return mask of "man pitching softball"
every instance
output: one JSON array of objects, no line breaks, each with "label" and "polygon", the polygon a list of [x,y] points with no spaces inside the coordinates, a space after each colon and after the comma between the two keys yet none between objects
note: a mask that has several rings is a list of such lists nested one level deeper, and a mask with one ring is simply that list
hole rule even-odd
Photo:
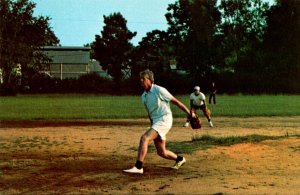
[{"label": "man pitching softball", "polygon": [[[169,102],[171,102],[182,110],[187,114],[190,115],[189,109],[182,103],[173,96],[164,88],[160,86],[154,84],[154,77],[153,72],[149,70],[144,71],[140,72],[140,79],[141,85],[145,90],[141,97],[143,103],[148,113],[149,118],[151,123],[151,128],[141,136],[139,145],[138,152],[137,160],[134,167],[127,170],[122,170],[127,173],[143,174],[143,163],[148,150],[148,146],[153,140],[155,145],[158,155],[166,159],[172,160],[176,161],[172,169],[178,169],[187,161],[184,157],[177,155],[171,151],[166,149],[166,136],[172,126],[173,119],[171,110]],[[192,117],[195,117],[194,113]]]},{"label": "man pitching softball", "polygon": [[[200,91],[200,87],[199,86],[195,86],[194,88],[194,92],[190,94],[190,107],[191,113],[196,113],[197,110],[200,109],[204,112],[203,113],[207,119],[210,126],[211,127],[213,127],[213,124],[211,118],[210,111],[207,107],[205,99],[205,95]],[[189,125],[189,119],[187,119],[186,124],[185,122],[184,127],[188,127]]]}]

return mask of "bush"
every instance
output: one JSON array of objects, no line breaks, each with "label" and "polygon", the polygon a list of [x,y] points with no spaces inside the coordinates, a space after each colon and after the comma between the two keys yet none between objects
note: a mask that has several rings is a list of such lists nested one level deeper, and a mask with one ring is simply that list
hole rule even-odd
[{"label": "bush", "polygon": [[78,78],[77,83],[78,91],[76,92],[85,93],[110,93],[113,86],[112,81],[110,81],[106,79],[99,76],[99,75],[95,73],[91,73],[89,74],[85,74]]},{"label": "bush", "polygon": [[161,73],[154,73],[155,81],[158,85],[162,86],[169,90],[172,94],[182,94],[191,93],[193,90],[194,85],[196,85],[195,81],[189,77],[185,75],[181,75],[174,72],[163,72]]},{"label": "bush", "polygon": [[53,78],[48,75],[44,74],[37,73],[28,81],[29,91],[32,93],[49,93],[54,92],[59,84],[60,80]]},{"label": "bush", "polygon": [[101,77],[95,73],[85,74],[81,76],[77,79],[78,78],[69,78],[61,80],[58,78],[54,78],[49,76],[45,74],[36,74],[29,80],[27,93],[110,93],[112,88],[112,81],[105,79]]}]

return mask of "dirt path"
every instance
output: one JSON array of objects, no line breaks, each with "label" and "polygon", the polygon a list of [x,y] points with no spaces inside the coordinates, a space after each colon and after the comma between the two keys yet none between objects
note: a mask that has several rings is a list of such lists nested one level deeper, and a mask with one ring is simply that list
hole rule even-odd
[{"label": "dirt path", "polygon": [[148,154],[145,162],[144,175],[133,175],[123,174],[122,170],[131,167],[135,161],[138,141],[148,124],[147,120],[117,120],[111,121],[54,123],[28,124],[23,127],[19,124],[1,124],[0,133],[0,194],[112,194],[266,194],[300,194],[300,138],[292,135],[300,135],[300,117],[279,117],[231,118],[222,117],[214,119],[215,128],[210,129],[205,121],[202,130],[197,132],[181,127],[185,119],[175,119],[174,127],[168,135],[167,140],[179,145],[190,140],[193,134],[208,134],[216,136],[246,135],[250,134],[273,135],[290,135],[286,138],[277,140],[269,140],[258,143],[251,143],[239,144],[227,147],[216,147],[187,154],[183,154],[187,160],[187,164],[177,171],[168,168],[174,163],[159,157],[154,151]]}]

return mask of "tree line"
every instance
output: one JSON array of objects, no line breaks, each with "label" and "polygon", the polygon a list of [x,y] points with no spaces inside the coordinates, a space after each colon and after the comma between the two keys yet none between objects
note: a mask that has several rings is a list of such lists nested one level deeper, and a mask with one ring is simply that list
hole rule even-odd
[{"label": "tree line", "polygon": [[[178,0],[168,6],[165,16],[168,24],[167,30],[154,30],[150,32],[135,46],[129,41],[137,34],[127,29],[127,22],[121,13],[113,13],[104,17],[104,25],[99,34],[95,36],[95,40],[87,45],[92,47],[91,57],[98,60],[103,68],[113,77],[112,89],[134,88],[138,90],[138,72],[147,68],[153,70],[156,75],[156,82],[170,88],[177,93],[186,93],[196,84],[206,89],[213,80],[217,85],[219,92],[228,93],[300,93],[300,0],[276,0],[273,5],[262,0]],[[39,47],[45,45],[57,45],[59,41],[49,26],[47,17],[33,17],[32,13],[35,5],[28,0],[2,0],[1,5],[1,29],[0,38],[1,54],[0,65],[3,73],[3,80],[2,89],[7,90],[13,88],[18,84],[14,82],[14,67],[18,64],[22,64],[22,80],[21,85],[26,85],[26,80],[30,80],[31,75],[43,69],[42,62],[47,59],[34,51]],[[177,70],[171,70],[169,61],[176,62]],[[125,77],[123,72],[131,72],[131,77]],[[26,40],[34,34],[38,35],[35,39]]]}]

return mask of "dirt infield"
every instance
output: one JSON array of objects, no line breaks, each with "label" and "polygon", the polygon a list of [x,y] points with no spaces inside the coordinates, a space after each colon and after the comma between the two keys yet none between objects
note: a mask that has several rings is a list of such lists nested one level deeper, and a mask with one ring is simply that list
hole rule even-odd
[{"label": "dirt infield", "polygon": [[123,169],[131,168],[136,159],[136,152],[139,138],[148,126],[148,120],[120,120],[88,122],[81,121],[71,122],[2,122],[0,130],[0,194],[154,194],[300,194],[300,137],[292,135],[300,135],[300,116],[295,117],[266,117],[244,118],[228,118],[224,117],[214,118],[215,128],[211,129],[205,120],[201,131],[195,132],[190,129],[181,127],[185,119],[175,119],[174,127],[168,135],[167,139],[174,144],[179,144],[190,141],[193,134],[208,134],[216,136],[228,136],[256,134],[267,135],[288,135],[287,139],[269,140],[258,143],[252,143],[238,144],[226,147],[220,146],[185,154],[187,162],[182,168],[176,171],[169,168],[174,163],[161,158],[152,150],[147,154],[144,171],[144,175],[131,175],[122,173]]}]

